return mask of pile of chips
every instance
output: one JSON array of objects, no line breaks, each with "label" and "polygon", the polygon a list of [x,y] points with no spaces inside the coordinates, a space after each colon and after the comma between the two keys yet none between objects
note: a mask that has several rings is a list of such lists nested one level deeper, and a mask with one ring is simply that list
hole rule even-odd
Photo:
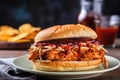
[{"label": "pile of chips", "polygon": [[35,37],[37,33],[41,31],[41,28],[39,27],[34,27],[30,24],[29,23],[25,23],[25,24],[20,25],[18,29],[16,29],[10,26],[6,25],[4,25],[0,26],[0,41],[9,42],[33,42],[34,41],[34,37]]}]

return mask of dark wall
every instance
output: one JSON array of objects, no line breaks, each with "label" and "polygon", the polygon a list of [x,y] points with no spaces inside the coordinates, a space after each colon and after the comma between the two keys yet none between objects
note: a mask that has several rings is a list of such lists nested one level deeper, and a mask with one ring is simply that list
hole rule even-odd
[{"label": "dark wall", "polygon": [[9,0],[5,1],[3,0],[1,1],[0,2],[0,25],[5,24],[11,25],[17,27],[21,24],[27,22],[33,24],[35,26],[40,26],[44,28],[46,28],[46,27],[59,24],[74,23],[76,22],[76,16],[78,15],[79,9],[79,0]]},{"label": "dark wall", "polygon": [[[20,25],[24,23],[30,23],[35,26],[39,26],[43,28],[47,28],[47,27],[59,24],[63,24],[76,23],[77,17],[80,10],[80,0],[0,0],[0,25],[4,25],[5,24],[10,25],[17,28]],[[103,13],[107,15],[116,14],[120,15],[120,0],[104,0]],[[120,35],[120,30],[119,33]],[[120,36],[119,34],[118,36]]]},{"label": "dark wall", "polygon": [[116,14],[120,15],[120,0],[104,0],[103,7],[103,14],[109,15]]}]

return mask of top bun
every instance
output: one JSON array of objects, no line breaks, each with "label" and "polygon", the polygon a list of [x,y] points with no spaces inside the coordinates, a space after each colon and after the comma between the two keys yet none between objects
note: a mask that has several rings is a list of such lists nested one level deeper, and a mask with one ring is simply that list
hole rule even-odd
[{"label": "top bun", "polygon": [[37,42],[49,40],[55,39],[68,38],[84,37],[88,38],[95,39],[97,38],[97,35],[95,31],[88,27],[84,25],[78,24],[74,25],[76,24],[67,24],[65,25],[58,25],[51,27],[48,28],[41,31],[37,34],[35,38],[35,42]]}]

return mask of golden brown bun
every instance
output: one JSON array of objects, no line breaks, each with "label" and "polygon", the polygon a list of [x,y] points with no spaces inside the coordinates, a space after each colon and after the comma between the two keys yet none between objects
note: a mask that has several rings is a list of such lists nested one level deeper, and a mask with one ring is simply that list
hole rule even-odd
[{"label": "golden brown bun", "polygon": [[84,61],[60,61],[46,62],[42,62],[39,60],[34,61],[33,64],[33,69],[35,70],[50,71],[75,71],[88,70],[96,68],[100,66],[102,62],[102,59],[98,59],[98,60]]},{"label": "golden brown bun", "polygon": [[66,25],[61,25],[63,26],[60,25],[54,26],[43,30],[38,33],[35,38],[35,42],[38,42],[48,40],[54,39],[67,38],[82,37],[90,38],[95,39],[97,38],[97,35],[95,31],[94,31],[90,28],[84,25],[78,24],[74,25],[76,24],[68,24]]}]

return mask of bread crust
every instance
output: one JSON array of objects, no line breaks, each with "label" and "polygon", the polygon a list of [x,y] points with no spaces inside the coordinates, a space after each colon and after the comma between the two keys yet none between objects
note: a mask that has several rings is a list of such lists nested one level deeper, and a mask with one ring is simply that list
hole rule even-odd
[{"label": "bread crust", "polygon": [[37,34],[35,38],[35,42],[45,41],[48,40],[55,39],[68,38],[83,37],[87,38],[96,39],[97,37],[97,35],[95,31],[88,27],[84,25],[78,24],[74,25],[76,24],[67,24],[65,25],[58,25],[51,27],[48,28],[41,31]]},{"label": "bread crust", "polygon": [[33,68],[34,70],[47,71],[77,71],[88,70],[96,68],[100,66],[102,62],[102,59],[98,59],[98,60],[84,61],[55,61],[47,62],[43,62],[39,60],[37,60],[33,61]]}]

